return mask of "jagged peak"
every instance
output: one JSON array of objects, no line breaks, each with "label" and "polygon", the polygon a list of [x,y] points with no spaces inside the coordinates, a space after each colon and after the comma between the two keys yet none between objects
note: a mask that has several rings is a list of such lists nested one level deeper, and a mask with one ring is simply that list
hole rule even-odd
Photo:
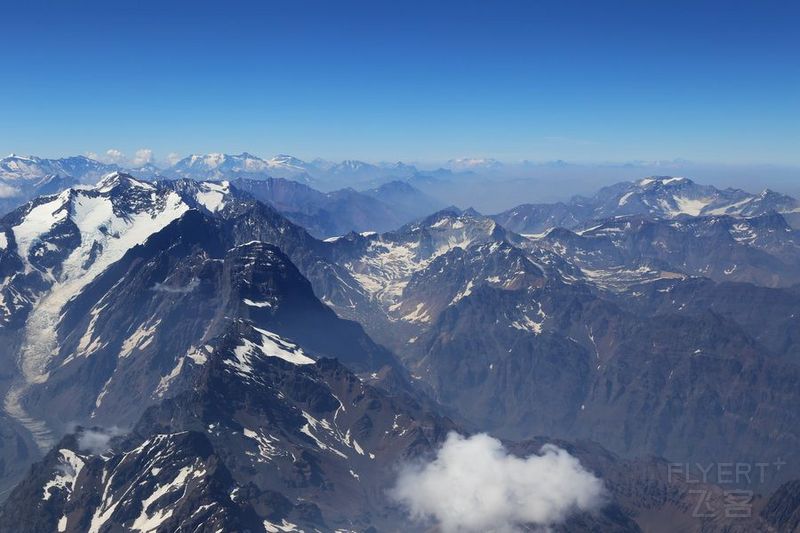
[{"label": "jagged peak", "polygon": [[635,182],[635,185],[643,187],[659,185],[664,186],[673,185],[694,184],[694,182],[688,178],[679,176],[650,176],[641,179]]},{"label": "jagged peak", "polygon": [[144,189],[156,189],[152,184],[137,179],[126,173],[118,171],[114,171],[105,175],[101,178],[93,189],[102,193],[111,191],[111,190],[121,186],[131,186]]}]

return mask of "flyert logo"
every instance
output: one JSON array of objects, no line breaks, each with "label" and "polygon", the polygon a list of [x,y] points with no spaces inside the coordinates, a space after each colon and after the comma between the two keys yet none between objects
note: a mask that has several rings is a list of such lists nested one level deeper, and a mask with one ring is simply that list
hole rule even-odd
[{"label": "flyert logo", "polygon": [[[691,515],[696,518],[714,518],[723,517],[731,519],[752,517],[755,493],[750,487],[763,484],[787,464],[780,459],[769,462],[734,462],[688,463],[671,463],[668,468],[668,482],[679,481],[698,487],[688,490],[689,494],[695,498],[695,504]],[[716,484],[716,488],[708,488],[708,484]]]}]

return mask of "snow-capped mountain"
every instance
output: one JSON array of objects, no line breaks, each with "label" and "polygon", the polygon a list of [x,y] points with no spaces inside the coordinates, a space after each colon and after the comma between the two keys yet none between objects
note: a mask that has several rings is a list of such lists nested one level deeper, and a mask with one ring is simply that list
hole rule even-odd
[{"label": "snow-capped mountain", "polygon": [[[474,211],[449,208],[392,232],[356,234],[329,240],[332,261],[348,272],[365,300],[378,310],[366,315],[356,312],[346,300],[325,300],[342,316],[360,321],[374,338],[402,354],[415,339],[437,321],[441,313],[453,306],[483,285],[511,289],[540,287],[546,277],[577,269],[546,249],[531,247],[529,241]],[[535,306],[522,306],[506,318],[525,329],[537,329],[541,323],[540,309]],[[365,307],[363,299],[358,307]]]},{"label": "snow-capped mountain", "polygon": [[[399,509],[389,516],[367,518],[386,505],[385,491],[395,476],[391,467],[401,459],[430,451],[452,425],[404,392],[402,372],[388,352],[374,344],[356,324],[341,320],[316,298],[310,284],[278,247],[262,242],[270,233],[294,240],[306,255],[313,252],[273,210],[234,195],[229,185],[188,181],[153,185],[117,173],[104,178],[96,188],[72,190],[34,202],[3,220],[8,242],[2,253],[14,270],[4,277],[5,288],[14,295],[26,289],[28,309],[14,309],[11,324],[0,332],[6,340],[21,346],[22,372],[5,408],[34,434],[44,450],[68,429],[64,421],[128,428],[142,416],[132,436],[113,457],[87,451],[80,438],[60,442],[32,477],[12,497],[2,521],[30,531],[73,531],[104,530],[112,525],[162,531],[201,523],[266,529],[316,526],[328,531],[328,522],[346,526],[404,520]],[[31,488],[46,512],[15,514]],[[366,385],[366,380],[385,382],[393,394]],[[337,361],[322,358],[333,357],[366,375],[363,381]],[[106,496],[91,504],[86,498],[95,491]]]},{"label": "snow-capped mountain", "polygon": [[[419,222],[405,226],[396,231],[379,235],[374,233],[352,234],[330,241],[336,261],[351,274],[366,294],[383,309],[384,314],[390,321],[399,320],[409,322],[426,322],[435,317],[423,302],[415,303],[414,309],[408,309],[408,303],[402,300],[406,288],[419,273],[431,268],[437,268],[436,260],[455,249],[465,250],[475,245],[504,241],[506,232],[494,222],[472,211],[462,212],[454,207],[434,214]],[[345,314],[347,309],[340,309],[340,313]]]},{"label": "snow-capped mountain", "polygon": [[[306,204],[292,206],[291,213],[304,217],[298,221],[319,236],[324,237],[343,234],[348,231],[376,230],[385,231],[427,214],[442,206],[440,202],[408,186],[401,191],[396,180],[414,179],[421,176],[416,168],[401,162],[375,165],[355,160],[348,160],[338,163],[317,160],[306,162],[289,155],[282,154],[266,159],[245,152],[238,154],[215,153],[189,156],[164,169],[151,162],[134,168],[102,163],[84,156],[50,159],[12,155],[0,160],[0,215],[10,211],[36,197],[61,191],[76,184],[94,185],[102,176],[115,171],[122,171],[140,180],[151,181],[186,178],[200,181],[213,180],[222,181],[283,179],[317,186],[327,191],[320,194],[322,201],[306,194],[306,199],[313,200]],[[359,197],[352,187],[371,189],[366,194],[383,202],[374,205],[365,197]],[[393,192],[382,197],[384,184],[393,180]],[[359,215],[359,211],[371,209],[375,212]],[[350,204],[354,204],[352,216],[347,214]],[[360,200],[363,206],[359,209],[355,204]],[[334,195],[326,199],[323,194]]]},{"label": "snow-capped mountain", "polygon": [[800,282],[800,234],[789,226],[782,216],[773,212],[753,217],[737,217],[721,215],[652,220],[641,216],[622,216],[600,221],[589,228],[576,232],[564,229],[555,229],[540,237],[533,238],[536,245],[556,253],[578,268],[588,281],[599,286],[624,291],[632,283],[665,278],[706,277],[719,281],[749,282],[768,287],[788,287]]},{"label": "snow-capped mountain", "polygon": [[[50,417],[50,426],[61,420],[80,420],[92,415],[102,418],[101,398],[107,406],[114,396],[112,376],[119,376],[120,396],[130,400],[124,371],[130,371],[140,383],[136,393],[151,397],[161,384],[158,367],[175,366],[174,354],[185,354],[213,332],[218,316],[262,316],[263,320],[277,321],[276,329],[292,337],[307,318],[314,321],[318,327],[303,334],[308,347],[325,346],[325,352],[351,362],[356,370],[378,369],[392,358],[373,344],[354,325],[328,326],[336,316],[315,298],[311,288],[287,257],[276,249],[269,250],[249,241],[293,239],[300,248],[305,234],[269,209],[260,214],[247,211],[246,201],[232,207],[232,194],[225,195],[227,184],[187,182],[146,183],[121,174],[111,174],[92,189],[70,189],[55,196],[41,198],[2,219],[3,246],[0,250],[3,278],[0,293],[0,315],[6,334],[21,346],[21,378],[6,398],[6,407],[22,418],[38,401],[26,397],[40,387],[49,388],[80,375],[87,389],[50,406],[56,395],[47,395],[38,419]],[[177,305],[203,309],[203,314],[189,318]],[[276,266],[284,277],[281,283],[262,270]],[[228,214],[227,227],[202,214]],[[206,290],[221,297],[216,312]],[[294,255],[301,264],[313,250],[307,249]],[[159,343],[159,324],[171,332]],[[124,412],[109,413],[109,418],[124,420]],[[282,299],[279,285],[293,287]],[[48,445],[48,431],[41,431],[43,446]],[[157,358],[147,363],[145,373],[140,365],[149,357]],[[182,328],[188,328],[182,337],[174,334]],[[98,368],[97,361],[108,359],[108,363]],[[166,349],[169,360],[159,359]],[[232,291],[242,291],[235,299]],[[254,262],[255,255],[265,263]]]},{"label": "snow-capped mountain", "polygon": [[576,197],[568,203],[544,204],[524,204],[492,217],[503,225],[521,234],[541,234],[555,227],[576,229],[593,221],[618,216],[642,215],[652,218],[676,218],[680,216],[722,215],[741,216],[759,216],[773,211],[783,214],[791,224],[800,218],[800,201],[785,195],[766,190],[758,194],[751,194],[739,189],[718,189],[712,186],[704,186],[682,177],[651,177],[632,182],[621,183],[604,188],[591,197]]},{"label": "snow-capped mountain", "polygon": [[341,162],[331,165],[326,169],[326,173],[330,176],[352,176],[361,179],[367,178],[368,179],[372,178],[379,169],[378,166],[356,160],[345,160]]},{"label": "snow-capped mountain", "polygon": [[202,155],[191,155],[179,161],[163,171],[166,176],[199,180],[219,180],[241,178],[263,179],[269,177],[287,177],[301,181],[310,181],[310,177],[302,162],[290,156],[280,155],[268,161],[248,153],[244,152],[237,155],[217,153]]},{"label": "snow-capped mountain", "polygon": [[2,219],[2,246],[0,260],[5,264],[0,321],[6,324],[24,322],[33,308],[33,304],[44,292],[50,292],[57,300],[47,305],[51,312],[43,321],[49,323],[58,316],[64,304],[111,264],[119,259],[132,247],[141,243],[190,208],[177,193],[161,194],[155,186],[119,173],[112,173],[103,178],[95,188],[70,188],[56,195],[40,197]]},{"label": "snow-capped mountain", "polygon": [[[231,526],[238,519],[260,531],[270,531],[271,524],[300,524],[303,528],[313,525],[329,531],[342,526],[351,531],[388,520],[401,521],[400,512],[367,518],[387,503],[385,492],[394,476],[390,466],[401,459],[431,451],[453,425],[446,419],[429,411],[408,395],[392,395],[366,384],[334,359],[315,360],[300,347],[243,319],[229,321],[219,336],[208,340],[186,360],[182,369],[166,376],[183,381],[142,416],[128,439],[119,443],[113,456],[88,453],[80,442],[61,442],[47,460],[54,466],[69,460],[68,477],[43,468],[35,493],[45,494],[51,529],[60,519],[67,523],[66,531],[86,531],[89,524],[101,531],[101,524],[135,527],[148,523],[149,530],[174,530],[180,522],[203,517]],[[106,497],[87,502],[84,497],[96,491]],[[207,515],[193,514],[205,506]],[[24,496],[24,489],[10,499]]]},{"label": "snow-capped mountain", "polygon": [[[771,381],[772,372],[797,373],[797,369],[780,361],[794,351],[795,318],[785,319],[800,301],[792,288],[781,289],[778,297],[787,304],[766,316],[781,318],[766,329],[767,318],[736,312],[729,299],[750,297],[751,284],[727,285],[690,306],[688,296],[673,306],[645,300],[681,317],[650,317],[642,310],[632,314],[629,298],[643,297],[644,287],[658,287],[665,300],[677,287],[692,287],[703,275],[724,282],[737,280],[786,287],[796,282],[796,234],[777,213],[750,218],[736,218],[726,215],[660,220],[633,217],[609,219],[582,233],[556,229],[540,239],[526,239],[471,211],[446,210],[395,232],[378,235],[349,235],[331,243],[336,263],[345,268],[383,313],[361,320],[371,335],[397,352],[415,377],[430,387],[436,399],[470,422],[510,438],[526,438],[541,432],[567,437],[579,434],[625,454],[655,453],[675,457],[746,454],[746,448],[765,446],[741,437],[734,446],[734,427],[717,426],[725,446],[701,432],[706,423],[695,417],[701,409],[703,391],[719,391],[716,405],[738,420],[753,417],[753,411],[729,404],[726,386],[743,393],[748,386],[734,370],[729,374],[711,365],[699,368],[700,361],[722,357],[752,377],[788,392],[786,387]],[[637,419],[624,438],[605,429],[616,419],[627,419],[641,405],[661,405],[663,418]],[[685,387],[688,374],[696,380],[680,411],[671,412],[666,399]],[[671,437],[677,426],[692,432],[693,451]],[[788,424],[793,416],[776,400],[767,400],[773,413]],[[649,378],[638,372],[648,356],[662,362]],[[622,384],[639,379],[657,379],[659,387],[630,388]],[[670,332],[680,331],[681,342],[667,341]],[[756,347],[768,343],[768,353]],[[334,307],[345,317],[348,309]]]},{"label": "snow-capped mountain", "polygon": [[59,159],[47,159],[31,156],[21,156],[13,154],[0,160],[0,180],[8,182],[16,182],[28,180],[38,181],[49,176],[71,177],[82,182],[90,182],[103,175],[118,169],[112,165],[108,165],[84,156],[78,156]]},{"label": "snow-capped mountain", "polygon": [[[303,239],[323,246],[269,208],[242,197],[236,199],[227,184],[184,182],[146,183],[118,173],[105,177],[95,188],[70,189],[57,195],[39,199],[3,218],[1,257],[3,322],[0,338],[15,349],[2,355],[0,365],[16,375],[5,395],[4,408],[10,422],[5,431],[19,434],[17,449],[28,443],[22,464],[36,457],[28,431],[43,452],[75,422],[119,426],[131,425],[147,406],[184,389],[207,358],[207,340],[224,330],[234,317],[250,326],[235,354],[247,360],[249,350],[296,363],[313,363],[319,356],[336,357],[357,371],[371,373],[385,368],[398,378],[402,373],[390,353],[374,344],[355,323],[343,321],[315,297],[311,285],[279,249],[262,241],[281,242],[301,264],[323,270],[315,277],[333,290],[326,273],[346,280],[347,274],[325,266]],[[8,476],[20,476],[20,469],[7,469]]]},{"label": "snow-capped mountain", "polygon": [[199,180],[228,180],[240,178],[263,179],[270,177],[287,179],[317,186],[327,192],[346,187],[364,188],[379,185],[388,180],[410,178],[419,173],[415,167],[401,163],[383,164],[377,165],[355,160],[346,160],[338,163],[321,160],[306,162],[290,155],[280,154],[268,159],[263,159],[245,152],[237,155],[217,153],[202,155],[192,155],[179,161],[174,165],[162,171],[165,176],[189,178]]},{"label": "snow-capped mountain", "polygon": [[83,156],[79,156],[60,159],[44,159],[36,157],[26,157],[13,154],[0,160],[0,215],[10,211],[29,200],[38,196],[52,194],[79,183],[93,183],[100,177],[118,168],[112,165],[107,165]]},{"label": "snow-capped mountain", "polygon": [[313,174],[316,168],[313,164],[308,163],[290,155],[280,154],[271,158],[266,161],[272,176],[278,178],[282,178],[295,179],[300,178],[301,181],[307,181],[309,176]]},{"label": "snow-capped mountain", "polygon": [[727,189],[721,190],[711,186],[703,186],[683,177],[649,177],[627,185],[620,190],[615,186],[600,190],[594,197],[595,209],[595,218],[604,218],[614,216],[644,214],[665,218],[674,218],[681,215],[699,216],[704,215],[743,215],[752,216],[764,214],[770,211],[787,212],[800,208],[800,203],[789,197],[766,190],[756,196],[737,189]]}]

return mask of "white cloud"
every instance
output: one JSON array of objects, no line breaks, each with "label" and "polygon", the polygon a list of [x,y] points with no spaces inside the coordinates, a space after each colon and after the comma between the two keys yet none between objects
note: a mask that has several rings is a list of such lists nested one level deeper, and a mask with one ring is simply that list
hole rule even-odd
[{"label": "white cloud", "polygon": [[0,182],[0,198],[12,198],[18,196],[20,193],[19,189],[9,185]]},{"label": "white cloud", "polygon": [[109,428],[81,429],[78,435],[77,443],[80,450],[89,452],[93,454],[101,454],[108,451],[111,439],[124,433],[123,431],[116,427]]},{"label": "white cloud", "polygon": [[165,285],[160,282],[156,282],[152,289],[153,291],[170,293],[177,294],[185,294],[193,292],[200,284],[200,280],[197,278],[193,278],[186,286],[182,287],[173,287]]},{"label": "white cloud", "polygon": [[135,151],[134,156],[129,158],[123,151],[114,148],[110,148],[101,154],[94,152],[87,152],[85,155],[90,158],[108,164],[115,164],[125,168],[138,168],[155,161],[153,150],[148,148],[141,148]]},{"label": "white cloud", "polygon": [[167,155],[166,159],[169,164],[173,165],[178,162],[181,158],[181,157],[177,152],[172,152]]},{"label": "white cloud", "polygon": [[134,156],[130,162],[133,167],[140,167],[153,161],[153,150],[145,148],[141,148],[135,152]]},{"label": "white cloud", "polygon": [[428,463],[409,465],[402,469],[396,485],[389,494],[404,506],[415,520],[435,521],[444,532],[505,532],[514,531],[524,524],[544,528],[561,523],[573,512],[594,510],[606,500],[602,481],[583,468],[578,459],[556,446],[547,445],[542,448],[539,455],[521,458],[509,454],[500,441],[485,434],[479,434],[466,438],[451,432],[434,460]]},{"label": "white cloud", "polygon": [[108,149],[105,153],[104,162],[118,164],[124,163],[126,161],[126,157],[124,153],[119,150],[111,148],[113,149]]}]

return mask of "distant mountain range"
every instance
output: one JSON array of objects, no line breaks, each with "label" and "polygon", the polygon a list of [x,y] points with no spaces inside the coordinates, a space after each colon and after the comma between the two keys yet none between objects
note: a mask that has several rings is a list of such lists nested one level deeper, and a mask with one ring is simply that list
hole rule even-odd
[{"label": "distant mountain range", "polygon": [[245,178],[262,179],[268,177],[289,179],[313,185],[327,191],[345,186],[362,187],[377,186],[387,181],[410,178],[419,174],[429,174],[411,165],[396,163],[373,164],[355,160],[347,160],[337,163],[318,159],[306,162],[289,155],[278,155],[266,160],[243,151],[237,155],[218,153],[188,156],[168,166],[160,167],[151,163],[133,168],[124,168],[116,164],[106,164],[84,156],[80,156],[58,159],[46,159],[30,156],[11,155],[0,160],[0,181],[6,185],[44,178],[50,176],[70,177],[81,183],[88,183],[107,173],[123,170],[139,179],[176,178],[188,178],[198,180],[215,180]]},{"label": "distant mountain range", "polygon": [[304,227],[313,235],[320,238],[340,236],[350,232],[387,231],[424,216],[443,207],[440,202],[403,181],[392,181],[375,188],[360,192],[350,188],[323,193],[301,183],[287,179],[271,178],[257,180],[240,178],[230,183],[239,190],[249,193],[256,199],[273,206],[293,222]]},{"label": "distant mountain range", "polygon": [[800,200],[766,189],[759,194],[751,194],[739,189],[730,188],[721,190],[711,186],[700,185],[687,178],[677,177],[648,177],[635,182],[625,182],[603,188],[592,197],[576,197],[566,203],[536,204],[523,204],[492,217],[505,227],[522,234],[542,234],[554,228],[577,229],[594,220],[600,220],[618,216],[640,215],[662,219],[676,218],[683,215],[695,216],[708,215],[757,216],[774,211],[783,215],[789,223],[796,227],[800,226]]},{"label": "distant mountain range", "polygon": [[[309,163],[288,155],[278,155],[270,159],[263,159],[245,152],[237,155],[221,154],[192,155],[162,169],[150,163],[135,169],[122,169],[118,165],[106,164],[81,156],[59,159],[47,159],[12,155],[0,160],[0,212],[6,212],[39,195],[52,193],[75,184],[91,184],[107,173],[124,170],[135,177],[146,180],[187,178],[198,180],[264,180],[271,178],[295,181],[338,197],[325,199],[318,195],[312,206],[290,206],[298,214],[318,207],[323,218],[331,204],[341,203],[345,190],[357,189],[363,192],[379,189],[389,183],[405,183],[423,192],[428,197],[409,201],[408,195],[401,199],[402,208],[420,217],[463,196],[458,193],[461,188],[486,189],[485,178],[504,165],[494,159],[461,159],[449,161],[446,168],[423,170],[400,162],[378,165],[352,160],[335,163],[317,159]],[[636,215],[673,219],[679,215],[730,215],[755,216],[773,210],[782,214],[793,227],[800,225],[800,202],[794,198],[767,189],[756,195],[737,189],[719,189],[698,184],[687,178],[664,176],[654,176],[631,182],[624,182],[605,187],[591,197],[575,197],[568,202],[544,203],[525,203],[496,215],[495,219],[509,229],[522,234],[539,234],[555,227],[578,229],[587,222],[615,216]],[[379,231],[391,228],[394,222],[404,223],[412,220],[404,216],[394,217],[386,213],[383,224],[369,229]],[[332,236],[341,229],[318,220],[319,227],[309,226],[318,236]],[[391,204],[384,195],[381,201]]]},{"label": "distant mountain range", "polygon": [[[441,202],[403,181],[385,181],[378,178],[394,176],[411,177],[417,170],[401,164],[379,167],[355,161],[346,161],[340,164],[306,163],[290,156],[280,155],[266,161],[244,152],[239,155],[212,154],[204,156],[190,156],[165,169],[147,166],[129,171],[132,176],[142,180],[179,179],[233,181],[238,188],[275,207],[293,221],[304,226],[315,236],[322,238],[342,235],[351,231],[387,231],[444,207]],[[95,183],[104,175],[120,171],[118,165],[106,165],[83,156],[53,160],[12,156],[0,160],[0,214],[11,210],[32,198],[61,191],[74,185]],[[348,182],[354,179],[380,184],[360,192],[350,187],[323,193],[307,185],[318,180],[310,172],[319,177],[321,172]]]}]

